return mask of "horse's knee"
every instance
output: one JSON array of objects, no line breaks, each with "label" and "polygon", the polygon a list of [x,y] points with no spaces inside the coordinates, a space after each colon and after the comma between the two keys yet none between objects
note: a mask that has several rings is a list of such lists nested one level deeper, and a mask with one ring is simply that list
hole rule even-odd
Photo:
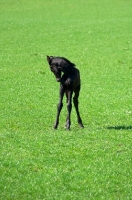
[{"label": "horse's knee", "polygon": [[60,104],[59,102],[57,106],[58,110],[61,110],[63,106],[63,103],[61,102]]},{"label": "horse's knee", "polygon": [[78,105],[78,99],[74,97],[73,96],[73,101],[74,105]]},{"label": "horse's knee", "polygon": [[68,103],[67,106],[68,111],[70,112],[72,108],[72,104],[70,103]]}]

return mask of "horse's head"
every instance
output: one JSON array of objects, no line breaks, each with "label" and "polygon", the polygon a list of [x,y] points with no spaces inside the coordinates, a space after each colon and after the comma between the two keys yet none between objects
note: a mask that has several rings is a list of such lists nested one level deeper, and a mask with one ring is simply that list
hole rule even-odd
[{"label": "horse's head", "polygon": [[50,69],[54,74],[58,83],[59,82],[61,81],[61,70],[60,63],[56,57],[51,56],[47,56],[47,60],[49,64],[50,68]]}]

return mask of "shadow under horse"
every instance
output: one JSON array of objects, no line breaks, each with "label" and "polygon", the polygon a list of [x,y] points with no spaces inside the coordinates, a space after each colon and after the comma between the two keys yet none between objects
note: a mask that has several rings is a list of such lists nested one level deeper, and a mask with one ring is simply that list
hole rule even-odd
[{"label": "shadow under horse", "polygon": [[57,108],[57,113],[56,120],[54,125],[54,129],[57,129],[59,122],[59,118],[61,110],[63,106],[63,98],[65,93],[66,95],[67,103],[67,107],[68,113],[66,121],[66,129],[68,130],[70,129],[71,121],[72,100],[72,96],[74,92],[74,94],[73,101],[77,115],[77,119],[78,123],[82,129],[84,127],[80,115],[78,105],[78,101],[80,89],[80,84],[81,86],[80,79],[80,74],[79,70],[75,67],[75,64],[71,63],[68,59],[61,57],[47,56],[47,60],[49,64],[50,68],[50,69],[54,74],[56,78],[57,82],[60,82],[60,97],[59,102]]}]

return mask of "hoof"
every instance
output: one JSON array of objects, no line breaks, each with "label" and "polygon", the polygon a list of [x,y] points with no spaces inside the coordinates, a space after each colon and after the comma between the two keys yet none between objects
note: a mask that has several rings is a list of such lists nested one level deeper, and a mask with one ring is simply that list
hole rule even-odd
[{"label": "hoof", "polygon": [[79,124],[80,126],[80,128],[84,128],[84,125],[83,124]]},{"label": "hoof", "polygon": [[57,128],[56,124],[55,126],[54,124],[53,129],[56,130]]},{"label": "hoof", "polygon": [[71,128],[67,125],[65,125],[65,129],[69,131],[70,129]]}]

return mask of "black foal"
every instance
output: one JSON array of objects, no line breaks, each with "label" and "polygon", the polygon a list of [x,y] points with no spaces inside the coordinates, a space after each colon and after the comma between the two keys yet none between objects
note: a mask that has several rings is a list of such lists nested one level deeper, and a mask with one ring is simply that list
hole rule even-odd
[{"label": "black foal", "polygon": [[[47,60],[49,64],[50,68],[50,69],[54,74],[56,78],[57,82],[60,82],[60,97],[59,102],[57,108],[57,115],[56,120],[54,125],[54,129],[57,129],[59,122],[59,117],[61,110],[63,106],[63,97],[65,93],[66,95],[67,101],[67,105],[68,115],[66,121],[66,129],[70,130],[71,121],[70,117],[72,108],[72,95],[74,91],[74,93],[73,102],[76,110],[78,123],[82,128],[84,127],[80,116],[78,105],[78,100],[80,89],[80,74],[78,69],[76,67],[75,69],[75,64],[72,63],[68,60],[66,58],[60,57],[47,56]],[[64,74],[61,76],[62,72]]]}]

